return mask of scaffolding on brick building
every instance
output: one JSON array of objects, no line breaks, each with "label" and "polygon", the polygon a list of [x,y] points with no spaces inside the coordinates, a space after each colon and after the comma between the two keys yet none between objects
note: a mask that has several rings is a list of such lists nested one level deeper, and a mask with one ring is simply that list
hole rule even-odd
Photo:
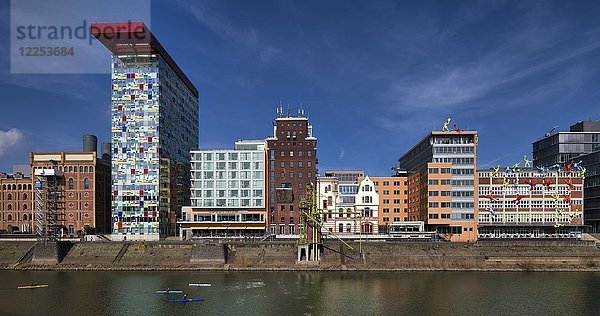
[{"label": "scaffolding on brick building", "polygon": [[61,236],[65,221],[63,189],[64,179],[63,173],[55,167],[47,167],[34,170],[34,175],[36,179],[34,183],[34,223],[35,233],[40,241],[57,241]]}]

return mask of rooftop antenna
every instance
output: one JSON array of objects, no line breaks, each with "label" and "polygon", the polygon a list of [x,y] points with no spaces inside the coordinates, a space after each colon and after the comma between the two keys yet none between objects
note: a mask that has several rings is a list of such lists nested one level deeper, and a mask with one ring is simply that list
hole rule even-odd
[{"label": "rooftop antenna", "polygon": [[302,102],[298,111],[299,118],[300,117],[304,117],[304,112],[303,105]]},{"label": "rooftop antenna", "polygon": [[553,131],[557,129],[559,126],[557,125],[558,126],[554,126],[549,132],[545,134],[545,137],[550,137]]},{"label": "rooftop antenna", "polygon": [[283,108],[280,103],[280,106],[276,108],[277,115],[279,118],[283,117]]},{"label": "rooftop antenna", "polygon": [[291,110],[289,104],[288,106],[287,115],[288,119],[290,116]]}]

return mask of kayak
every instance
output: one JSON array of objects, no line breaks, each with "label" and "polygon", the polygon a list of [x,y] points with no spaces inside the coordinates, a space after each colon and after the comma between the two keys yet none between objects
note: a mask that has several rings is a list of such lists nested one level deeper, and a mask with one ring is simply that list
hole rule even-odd
[{"label": "kayak", "polygon": [[190,283],[189,286],[204,287],[209,287],[212,285],[209,283]]},{"label": "kayak", "polygon": [[29,285],[20,286],[16,289],[32,289],[43,288],[48,287],[48,284],[33,284]]},{"label": "kayak", "polygon": [[155,294],[183,294],[183,291],[181,290],[157,290],[156,289]]},{"label": "kayak", "polygon": [[172,303],[179,303],[196,302],[200,302],[204,301],[204,299],[194,298],[190,298],[186,299],[180,298],[182,299],[172,299],[167,301],[167,302]]}]

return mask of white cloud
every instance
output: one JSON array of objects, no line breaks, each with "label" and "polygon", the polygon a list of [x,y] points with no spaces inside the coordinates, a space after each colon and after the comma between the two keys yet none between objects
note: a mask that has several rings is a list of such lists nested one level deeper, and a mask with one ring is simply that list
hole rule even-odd
[{"label": "white cloud", "polygon": [[23,133],[19,130],[15,128],[5,131],[0,130],[0,156],[2,156],[21,145],[25,142],[25,137]]}]

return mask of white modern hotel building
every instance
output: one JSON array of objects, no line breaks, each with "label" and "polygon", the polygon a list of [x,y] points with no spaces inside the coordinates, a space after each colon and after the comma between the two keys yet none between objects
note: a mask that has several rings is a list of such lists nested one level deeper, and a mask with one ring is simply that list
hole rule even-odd
[{"label": "white modern hotel building", "polygon": [[180,227],[180,237],[185,240],[194,237],[209,237],[213,238],[243,236],[265,236],[266,222],[265,185],[265,140],[244,140],[235,142],[234,149],[191,150],[191,206],[183,206],[181,218],[177,221]]}]

